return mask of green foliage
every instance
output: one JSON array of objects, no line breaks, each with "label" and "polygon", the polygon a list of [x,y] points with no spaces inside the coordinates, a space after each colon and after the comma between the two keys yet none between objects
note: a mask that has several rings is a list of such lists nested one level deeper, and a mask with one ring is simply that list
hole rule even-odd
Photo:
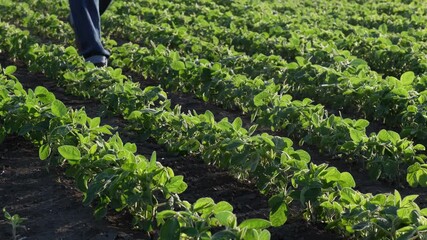
[{"label": "green foliage", "polygon": [[[423,38],[416,30],[398,34],[400,30],[423,26],[420,16],[410,9],[392,2],[387,4],[373,3],[375,12],[362,1],[340,5],[338,12],[335,4],[320,6],[298,2],[276,4],[264,2],[211,3],[208,8],[192,4],[175,4],[163,1],[148,1],[150,8],[141,8],[141,1],[126,3],[120,1],[106,18],[107,34],[125,37],[140,44],[127,44],[113,48],[112,63],[119,67],[129,68],[145,76],[161,80],[161,84],[169,89],[195,93],[198,97],[230,107],[238,107],[260,125],[283,130],[333,155],[358,161],[367,168],[372,177],[398,182],[405,177],[411,186],[425,186],[424,146],[415,144],[404,137],[426,138],[424,80],[418,76],[427,66],[418,40]],[[370,238],[415,238],[425,230],[422,215],[425,210],[393,205],[384,199],[399,197],[388,195],[366,196],[351,189],[356,185],[350,174],[322,165],[311,164],[309,155],[303,151],[294,151],[291,140],[264,134],[253,134],[256,127],[245,130],[240,119],[230,122],[226,119],[216,122],[212,113],[199,114],[181,114],[179,106],[172,110],[165,93],[159,87],[150,87],[143,90],[121,74],[121,69],[98,69],[82,64],[75,49],[35,44],[28,34],[2,24],[0,30],[4,40],[0,45],[14,57],[24,59],[32,70],[39,71],[59,80],[71,93],[99,99],[112,110],[125,116],[145,136],[153,136],[172,150],[190,154],[200,154],[205,161],[238,171],[240,176],[253,178],[262,192],[272,193],[270,221],[273,226],[286,222],[288,204],[293,200],[299,201],[304,208],[304,215],[310,219],[323,221],[349,234]],[[84,115],[80,112],[70,112],[85,131],[73,139],[74,126],[54,128],[49,139],[44,138],[40,132],[45,126],[69,122],[67,109],[57,103],[39,108],[36,102],[47,104],[55,99],[41,88],[29,92],[24,111],[8,107],[27,94],[16,83],[17,94],[11,99],[0,91],[1,96],[11,102],[0,114],[13,110],[13,117],[6,118],[6,128],[0,129],[0,137],[18,127],[20,134],[32,137],[40,146],[40,158],[63,162],[58,156],[73,158],[69,174],[84,172],[76,176],[80,190],[91,192],[84,199],[88,203],[99,197],[96,215],[102,216],[110,203],[116,210],[137,201],[137,193],[120,192],[126,199],[110,198],[107,191],[120,181],[140,170],[162,184],[161,191],[165,198],[174,199],[174,194],[184,191],[186,187],[181,176],[173,176],[167,168],[157,175],[145,170],[155,166],[155,156],[149,162],[135,155],[136,147],[122,143],[117,136],[105,145],[91,144],[93,135],[111,134],[109,127],[99,126],[99,119],[77,120]],[[1,6],[12,13],[1,17],[23,22],[32,32],[60,40],[71,33],[69,26],[48,14],[37,14],[23,4]],[[168,210],[163,217],[168,220],[163,234],[196,236],[199,232],[215,239],[232,239],[239,235],[232,229],[239,227],[229,208],[224,205],[211,216],[230,228],[210,236],[206,229],[182,228],[182,222],[174,220],[175,210]],[[322,105],[312,105],[313,100],[332,106],[359,112],[371,120],[382,120],[389,126],[403,128],[402,134],[385,130],[367,136],[368,121],[346,119],[328,114]],[[121,177],[113,177],[113,172],[107,171],[96,177],[91,173],[91,163],[104,167],[117,161],[121,164],[117,173]],[[68,9],[63,6],[39,1],[33,6],[43,12],[61,9],[66,16]],[[270,236],[267,231],[242,230],[246,239],[263,239]],[[43,116],[33,125],[11,119],[21,119],[28,112]],[[208,209],[216,203],[204,199],[197,202],[197,210]],[[158,201],[147,194],[141,202],[149,212],[157,206],[143,204]],[[150,230],[152,223],[138,215],[138,221],[144,229]],[[190,204],[182,202],[184,211],[207,216],[208,212],[194,212]],[[251,226],[267,226],[264,220],[241,224]],[[314,99],[293,100],[289,93]],[[75,145],[79,141],[83,144],[76,149],[58,148]],[[395,16],[385,22],[379,13]],[[318,19],[319,6],[326,13],[322,19]],[[370,68],[386,73],[385,78]],[[195,14],[172,14],[176,11]],[[11,66],[5,75],[14,73]],[[115,153],[106,153],[107,149],[115,149]],[[65,31],[55,34],[57,27]],[[310,27],[313,21],[319,29]],[[385,205],[385,211],[375,211]],[[410,12],[411,22],[405,17]],[[58,118],[54,121],[48,121],[53,116]],[[155,217],[148,213],[147,219]],[[412,200],[406,200],[414,207]]]},{"label": "green foliage", "polygon": [[[15,90],[14,84],[18,87],[22,87],[15,79],[10,80],[0,75],[1,83],[10,87],[5,89],[10,97],[0,109],[2,113],[2,119],[19,119],[23,123],[15,124],[6,124],[5,128],[8,133],[21,132],[23,128],[28,129],[25,135],[39,145],[39,155],[42,160],[50,159],[52,163],[68,164],[66,174],[76,179],[78,187],[84,194],[83,204],[93,206],[95,218],[104,217],[110,207],[118,212],[126,208],[134,217],[134,225],[146,231],[153,231],[157,223],[160,227],[160,239],[180,239],[182,235],[195,236],[212,236],[211,228],[224,227],[226,233],[231,227],[233,236],[240,239],[268,239],[269,235],[264,229],[271,225],[267,220],[257,219],[248,220],[240,226],[237,225],[237,217],[232,213],[233,207],[227,202],[214,203],[212,199],[206,198],[199,199],[192,207],[188,202],[181,201],[178,195],[186,190],[187,185],[183,180],[183,176],[175,176],[173,171],[157,162],[155,152],[149,159],[137,154],[136,144],[123,142],[118,134],[114,135],[109,131],[111,127],[107,125],[100,126],[101,118],[89,118],[83,110],[68,109],[48,91],[43,88],[39,88],[34,91],[29,90],[28,94]],[[10,216],[4,209],[5,217],[12,223],[15,238],[16,228],[23,221],[18,215]],[[235,129],[241,130],[241,119],[236,119],[232,125]],[[174,213],[173,208],[183,208],[183,219]],[[193,224],[185,226],[190,220],[197,222],[197,228],[192,228]],[[29,108],[40,110],[34,112],[26,110]],[[112,135],[107,140],[104,135]]]},{"label": "green foliage", "polygon": [[12,237],[14,240],[18,239],[17,230],[18,228],[22,228],[26,229],[27,228],[23,225],[21,224],[27,219],[21,217],[17,214],[12,215],[5,209],[7,208],[3,208],[2,212],[3,210],[4,217],[8,223],[9,224],[11,225],[12,229]]},{"label": "green foliage", "polygon": [[[215,203],[211,198],[200,198],[192,205],[187,202],[183,202],[181,206],[184,210],[178,211],[167,210],[160,212],[157,216],[157,220],[158,224],[162,224],[160,239],[171,239],[167,237],[173,236],[177,239],[239,239],[252,240],[270,239],[270,233],[264,229],[271,226],[269,221],[262,219],[248,219],[237,225],[237,218],[232,212],[232,206],[225,202]],[[224,226],[225,230],[218,231],[213,235],[207,231],[210,227]]]}]

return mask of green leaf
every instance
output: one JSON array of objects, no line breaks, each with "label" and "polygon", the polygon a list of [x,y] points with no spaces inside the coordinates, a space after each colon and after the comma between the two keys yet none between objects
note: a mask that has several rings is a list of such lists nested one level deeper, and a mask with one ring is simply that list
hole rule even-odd
[{"label": "green leaf", "polygon": [[253,125],[249,128],[248,133],[248,135],[250,136],[254,135],[253,134],[256,130],[258,126],[259,125]]},{"label": "green leaf", "polygon": [[213,36],[212,39],[212,41],[214,45],[218,45],[219,43],[219,39],[217,37]]},{"label": "green leaf", "polygon": [[371,225],[372,224],[368,221],[366,222],[361,222],[353,226],[352,227],[353,230],[357,231],[361,231],[366,229],[370,227]]},{"label": "green leaf", "polygon": [[150,159],[150,165],[149,163],[150,168],[154,168],[156,167],[156,163],[157,157],[156,151],[153,151],[151,156]]},{"label": "green leaf", "polygon": [[104,206],[100,206],[96,208],[94,212],[94,215],[97,220],[99,220],[106,216],[108,208]]},{"label": "green leaf", "polygon": [[124,146],[124,148],[132,153],[136,153],[137,152],[137,148],[136,144],[132,143],[126,143]]},{"label": "green leaf", "polygon": [[350,188],[343,188],[340,192],[341,200],[343,200],[347,203],[352,204],[357,204],[357,199],[358,201],[356,194],[355,190],[354,190]]},{"label": "green leaf", "polygon": [[158,213],[157,213],[156,217],[158,221],[162,222],[161,220],[173,217],[174,216],[178,213],[177,212],[172,210],[165,210],[163,211],[162,211]]},{"label": "green leaf", "polygon": [[400,135],[396,132],[390,130],[389,132],[388,130],[388,133],[393,144],[395,144],[401,139]]},{"label": "green leaf", "polygon": [[[53,93],[49,92],[45,87],[41,86],[37,86],[34,90],[34,93],[30,88],[28,91],[28,96],[32,99],[35,97],[39,101],[45,104],[52,104],[52,102],[56,99]],[[33,103],[36,103],[32,101],[30,101]]]},{"label": "green leaf", "polygon": [[376,205],[384,205],[386,202],[387,198],[385,194],[376,194],[370,201],[370,203],[372,203]]},{"label": "green leaf", "polygon": [[287,216],[288,210],[287,205],[285,201],[285,197],[282,194],[278,194],[271,197],[268,202],[270,209],[270,214],[269,219],[271,223],[271,225],[277,227],[283,225],[287,220]]},{"label": "green leaf", "polygon": [[259,235],[257,230],[253,229],[247,229],[243,237],[245,237],[242,239],[247,240],[259,240]]},{"label": "green leaf", "polygon": [[180,226],[178,220],[174,218],[172,218],[167,220],[160,230],[160,239],[163,240],[179,240],[180,238]]},{"label": "green leaf", "polygon": [[401,205],[401,199],[402,201],[401,194],[396,190],[394,190],[395,202],[395,206],[396,206],[400,207]]},{"label": "green leaf", "polygon": [[212,65],[211,69],[213,72],[221,70],[222,67],[220,63],[216,62]]},{"label": "green leaf", "polygon": [[4,74],[7,75],[11,75],[16,72],[17,68],[17,67],[12,65],[7,67],[4,69]]},{"label": "green leaf", "polygon": [[321,194],[321,188],[314,185],[315,186],[305,187],[302,189],[300,197],[301,201],[306,202],[311,201],[315,201]]},{"label": "green leaf", "polygon": [[355,124],[355,128],[359,130],[363,130],[367,128],[366,127],[369,125],[369,121],[368,121],[364,119],[361,119],[357,120]]},{"label": "green leaf", "polygon": [[295,58],[299,66],[303,66],[307,64],[307,61],[304,57],[298,56],[296,57]]},{"label": "green leaf", "polygon": [[418,226],[417,229],[417,230],[421,232],[421,231],[424,232],[427,230],[427,225],[420,225],[422,226]]},{"label": "green leaf", "polygon": [[407,107],[407,111],[411,113],[417,113],[418,111],[418,109],[416,105],[410,105]]},{"label": "green leaf", "polygon": [[325,179],[327,183],[331,182],[335,182],[340,180],[340,176],[341,176],[340,172],[334,167],[330,167],[326,169],[326,174],[324,176]]},{"label": "green leaf", "polygon": [[354,129],[350,129],[350,136],[353,141],[357,143],[362,142],[364,137],[366,137],[366,135],[362,132],[358,130]]},{"label": "green leaf", "polygon": [[237,219],[235,215],[232,212],[228,211],[222,211],[215,214],[215,218],[217,218],[220,224],[226,227],[234,228],[236,225]]},{"label": "green leaf", "polygon": [[418,184],[417,174],[416,173],[418,172],[414,171],[416,172],[408,172],[406,178],[406,180],[411,187],[416,187]]},{"label": "green leaf", "polygon": [[355,181],[353,177],[350,173],[346,172],[342,172],[340,176],[339,185],[340,183],[341,187],[349,187],[354,188],[356,185]]},{"label": "green leaf", "polygon": [[259,229],[263,229],[267,228],[271,226],[271,223],[268,221],[264,219],[261,219],[255,218],[253,219],[249,219],[242,222],[239,226],[239,228]]},{"label": "green leaf", "polygon": [[173,61],[171,64],[171,68],[176,71],[185,70],[185,63],[181,61],[177,60],[178,61]]},{"label": "green leaf", "polygon": [[215,118],[213,113],[209,110],[208,109],[205,113],[205,115],[208,119],[210,124],[213,126],[215,125]]},{"label": "green leaf", "polygon": [[94,128],[99,127],[99,125],[101,121],[100,117],[96,117],[90,120],[88,119],[90,124],[89,125],[90,128]]},{"label": "green leaf", "polygon": [[97,197],[98,193],[102,191],[102,190],[105,186],[103,182],[95,181],[96,182],[92,182],[88,188],[87,192],[86,192],[83,200],[83,204],[86,206],[88,205]]},{"label": "green leaf", "polygon": [[68,160],[71,165],[73,165],[77,163],[81,160],[81,154],[78,148],[74,146],[70,145],[63,145],[65,146],[60,146],[58,149],[59,152],[64,159]]},{"label": "green leaf", "polygon": [[285,66],[289,69],[298,69],[299,67],[298,63],[294,62],[291,62],[289,63]]},{"label": "green leaf", "polygon": [[382,141],[382,142],[386,142],[390,140],[389,137],[389,133],[388,135],[387,130],[382,129],[378,134],[378,139]]},{"label": "green leaf", "polygon": [[182,227],[181,229],[181,233],[185,234],[190,237],[193,237],[195,240],[198,234],[199,236],[199,233],[197,229],[193,227]]},{"label": "green leaf", "polygon": [[233,240],[238,239],[235,233],[232,232],[228,230],[225,230],[218,232],[214,234],[211,238],[211,240]]},{"label": "green leaf", "polygon": [[240,117],[239,117],[235,118],[235,119],[232,124],[234,129],[237,130],[239,130],[242,126],[242,121]]},{"label": "green leaf", "polygon": [[396,231],[398,233],[403,233],[395,240],[403,240],[414,239],[413,237],[417,230],[414,226],[407,226],[402,228],[401,228]]},{"label": "green leaf", "polygon": [[408,208],[399,208],[397,211],[397,216],[404,222],[408,223],[409,219],[410,219],[410,215],[412,211],[412,209]]},{"label": "green leaf", "polygon": [[295,151],[292,155],[295,159],[300,160],[304,162],[309,163],[311,161],[311,157],[310,154],[305,151],[301,149],[299,149]]},{"label": "green leaf", "polygon": [[271,136],[265,133],[263,133],[262,135],[261,133],[261,138],[268,144],[272,147],[276,146],[275,145],[273,141],[271,140]]},{"label": "green leaf", "polygon": [[167,188],[169,192],[173,193],[177,193],[179,194],[183,192],[187,189],[187,185],[183,180],[183,176],[173,176],[166,185],[166,189]]},{"label": "green leaf", "polygon": [[56,116],[58,117],[62,117],[67,114],[68,110],[66,106],[60,101],[59,100],[55,100],[52,102],[51,109],[52,113]]},{"label": "green leaf", "polygon": [[409,195],[405,197],[404,197],[401,204],[401,207],[411,207],[415,200],[416,199],[418,198],[418,195]]},{"label": "green leaf", "polygon": [[418,163],[414,163],[407,168],[407,174],[406,179],[409,184],[411,187],[415,187],[419,185],[423,187],[427,187],[427,169],[425,164],[422,165]]},{"label": "green leaf", "polygon": [[425,151],[426,149],[424,145],[420,144],[416,144],[413,148],[416,150],[421,151]]},{"label": "green leaf", "polygon": [[86,192],[88,189],[88,181],[87,181],[89,177],[88,176],[83,174],[79,174],[76,179],[77,183],[77,185],[80,191]]},{"label": "green leaf", "polygon": [[387,33],[388,29],[387,25],[384,23],[385,24],[381,24],[379,27],[379,31],[384,34]]},{"label": "green leaf", "polygon": [[423,210],[422,208],[420,212],[421,214],[421,215],[426,217],[427,215],[427,208],[423,208]]},{"label": "green leaf", "polygon": [[48,158],[51,152],[51,148],[50,148],[49,144],[46,144],[42,145],[39,149],[39,158],[42,160],[44,160]]},{"label": "green leaf", "polygon": [[169,57],[170,57],[172,61],[178,61],[180,57],[178,52],[176,51],[170,51],[169,53]]},{"label": "green leaf", "polygon": [[344,143],[341,147],[341,149],[346,150],[345,152],[349,152],[355,149],[356,147],[356,143],[351,141]]},{"label": "green leaf", "polygon": [[226,148],[226,150],[232,150],[237,148],[245,144],[244,143],[242,140],[236,139],[234,139],[232,140],[231,141],[227,143]]},{"label": "green leaf", "polygon": [[400,79],[404,86],[405,85],[411,85],[415,78],[415,76],[414,72],[410,71],[409,71],[402,74]]},{"label": "green leaf", "polygon": [[382,129],[378,134],[378,139],[383,142],[389,142],[389,141],[395,144],[401,139],[399,134],[395,132],[390,130],[389,131]]},{"label": "green leaf", "polygon": [[4,216],[7,220],[11,220],[12,218],[12,217],[9,212],[8,213],[6,209],[5,206],[2,210],[4,214]]},{"label": "green leaf", "polygon": [[92,145],[92,146],[89,150],[89,154],[93,155],[94,154],[96,153],[98,146],[99,145],[96,144]]},{"label": "green leaf", "polygon": [[362,65],[367,65],[367,62],[361,59],[353,59],[355,60],[351,61],[350,65],[355,67],[364,66]]},{"label": "green leaf", "polygon": [[264,91],[259,93],[254,97],[253,102],[254,100],[254,105],[258,107],[264,105],[265,100],[270,98],[270,94],[268,92]]},{"label": "green leaf", "polygon": [[211,207],[215,205],[214,201],[210,198],[200,198],[194,203],[193,207],[194,211],[196,211],[197,212],[207,208]]},{"label": "green leaf", "polygon": [[262,230],[259,234],[259,240],[269,240],[271,239],[271,235],[269,231],[267,230]]},{"label": "green leaf", "polygon": [[231,204],[227,202],[223,201],[222,201],[218,203],[217,203],[214,208],[213,210],[214,214],[215,214],[222,211],[228,211],[232,212],[233,210],[233,208]]},{"label": "green leaf", "polygon": [[391,92],[399,96],[404,97],[409,97],[409,93],[408,90],[407,90],[402,87],[397,87],[399,88],[394,88]]}]

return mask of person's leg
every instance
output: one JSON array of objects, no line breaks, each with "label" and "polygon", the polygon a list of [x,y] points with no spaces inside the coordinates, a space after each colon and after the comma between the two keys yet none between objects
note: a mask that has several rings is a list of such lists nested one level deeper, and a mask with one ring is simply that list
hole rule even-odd
[{"label": "person's leg", "polygon": [[99,0],[69,0],[70,7],[71,13],[71,17],[73,26],[79,46],[79,53],[87,59],[93,56],[103,56],[106,58],[108,58],[110,54],[103,46],[101,42],[101,29]]}]

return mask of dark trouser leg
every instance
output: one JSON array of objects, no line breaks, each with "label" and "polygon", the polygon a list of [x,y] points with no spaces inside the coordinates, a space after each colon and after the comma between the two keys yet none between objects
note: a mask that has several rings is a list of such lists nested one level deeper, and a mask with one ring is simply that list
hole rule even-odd
[{"label": "dark trouser leg", "polygon": [[101,42],[101,30],[100,13],[106,10],[111,0],[69,0],[70,7],[71,11],[71,15],[73,20],[76,37],[79,44],[79,50],[80,54],[86,58],[91,56],[98,55],[109,57],[110,53],[104,48]]},{"label": "dark trouser leg", "polygon": [[99,0],[99,12],[101,16],[107,9],[110,4],[111,4],[112,0]]}]

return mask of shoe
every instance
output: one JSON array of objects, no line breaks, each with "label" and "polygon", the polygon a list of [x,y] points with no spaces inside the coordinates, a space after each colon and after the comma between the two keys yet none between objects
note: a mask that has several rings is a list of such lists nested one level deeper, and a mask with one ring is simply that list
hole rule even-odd
[{"label": "shoe", "polygon": [[108,64],[108,58],[106,56],[100,55],[95,55],[90,57],[89,57],[85,59],[87,61],[85,62],[90,62],[94,64],[97,67],[106,67]]}]

